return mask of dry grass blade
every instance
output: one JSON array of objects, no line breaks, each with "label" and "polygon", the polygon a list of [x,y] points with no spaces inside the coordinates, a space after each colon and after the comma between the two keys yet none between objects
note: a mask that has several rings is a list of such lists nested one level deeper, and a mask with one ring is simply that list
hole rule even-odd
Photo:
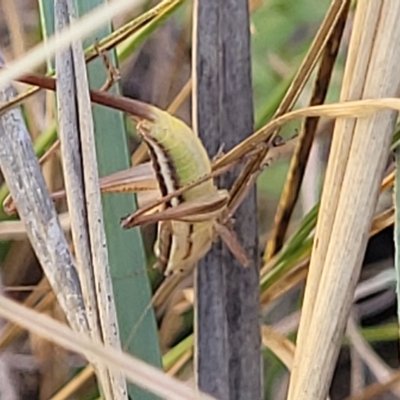
[{"label": "dry grass blade", "polygon": [[[334,0],[331,5],[318,31],[308,52],[290,86],[274,115],[274,118],[278,118],[291,110],[298,99],[302,90],[305,86],[309,77],[311,74],[342,11],[346,5],[348,0]],[[260,143],[264,141],[268,143],[260,152],[258,156],[248,162],[239,175],[231,189],[231,195],[233,199],[241,197],[242,193],[246,191],[246,187],[253,186],[262,169],[261,167],[265,161],[265,157],[273,146],[273,140],[278,134],[280,125],[273,131],[268,133]],[[246,148],[246,142],[242,142],[218,161],[222,165],[230,159],[235,159],[235,154],[240,157],[239,153],[244,154],[250,149]],[[263,136],[264,127],[254,134],[254,136]]]},{"label": "dry grass blade", "polygon": [[156,5],[116,30],[109,36],[101,40],[95,45],[92,46],[85,50],[85,58],[88,63],[100,54],[113,48],[137,31],[142,27],[150,22],[161,14],[165,13],[168,9],[172,8],[178,4],[183,2],[186,0],[163,0]]},{"label": "dry grass blade", "polygon": [[[79,133],[80,129],[76,104],[79,100],[76,91],[76,77],[72,68],[74,61],[74,55],[70,48],[56,54],[55,65],[59,72],[57,80],[59,89],[57,93],[58,120],[59,126],[63,170],[71,221],[71,228],[78,271],[86,308],[88,313],[89,331],[90,336],[100,340],[101,336],[97,320],[94,281],[91,263],[90,244],[87,229],[87,215],[86,206],[84,201],[81,152]],[[56,0],[55,5],[55,30],[59,31],[69,24],[69,13],[67,3],[63,0]]]},{"label": "dry grass blade", "polygon": [[[286,367],[290,371],[292,367],[294,359],[295,349],[295,345],[287,338],[273,327],[265,325],[261,327],[262,338],[262,342],[263,346],[267,347],[271,352],[275,354]],[[329,397],[326,399],[329,400]]]},{"label": "dry grass blade", "polygon": [[166,373],[170,376],[175,376],[183,367],[193,356],[193,348],[191,348],[182,354],[182,355]]},{"label": "dry grass blade", "polygon": [[94,369],[93,371],[93,366],[89,365],[84,369],[71,380],[60,390],[53,396],[52,396],[50,400],[65,400],[71,398],[87,381],[93,377]]},{"label": "dry grass blade", "polygon": [[[24,302],[24,306],[29,308],[33,308],[39,312],[43,312],[48,306],[54,302],[55,296],[48,284],[47,280],[44,277],[41,282],[37,285],[35,290],[32,292]],[[14,341],[19,338],[23,331],[20,327],[11,323],[7,323],[3,328],[1,333],[0,342],[0,351],[2,351]]]},{"label": "dry grass blade", "polygon": [[[341,341],[341,333],[345,325],[366,245],[371,222],[379,191],[379,183],[384,171],[395,121],[396,113],[384,112],[370,118],[337,121],[320,211],[315,242],[311,262],[298,338],[294,368],[289,389],[289,400],[318,399],[326,396]],[[400,37],[400,30],[397,21],[400,11],[400,4],[395,1],[358,2],[355,23],[343,85],[342,99],[367,98],[399,94],[398,49],[395,45]],[[308,375],[318,370],[318,377]]]},{"label": "dry grass blade", "polygon": [[[297,145],[291,162],[274,221],[274,227],[267,245],[264,257],[264,261],[266,262],[282,247],[286,233],[295,204],[298,198],[303,177],[319,121],[318,117],[309,117],[304,122],[299,136]],[[321,104],[324,102],[328,89],[335,61],[337,56],[349,9],[350,1],[346,1],[344,6],[324,50],[314,85],[313,92],[310,102],[310,106]]]},{"label": "dry grass blade", "polygon": [[[58,87],[57,96],[63,168],[71,220],[71,228],[80,278],[90,330],[89,335],[94,340],[103,341],[115,349],[120,349],[119,334],[109,269],[108,257],[103,222],[99,185],[97,175],[97,162],[95,150],[93,122],[83,50],[80,42],[74,42],[71,47],[56,54],[56,63]],[[108,370],[96,362],[95,367],[106,399],[127,399],[126,381],[122,375]],[[58,31],[75,22],[75,12],[73,3],[69,0],[59,0],[55,2],[56,27]]]},{"label": "dry grass blade", "polygon": [[373,222],[370,235],[373,236],[378,233],[382,231],[384,229],[394,224],[395,215],[394,214],[394,209],[393,207],[387,210],[386,210],[376,217]]},{"label": "dry grass blade", "polygon": [[[261,297],[262,304],[266,304],[274,299],[283,295],[289,288],[294,286],[303,280],[307,273],[310,251],[304,254],[301,258],[297,260],[297,265],[290,269],[290,271],[275,283],[262,292]],[[377,234],[394,223],[394,208],[390,208],[376,215],[371,226],[370,237],[371,237]],[[273,268],[276,268],[279,258],[286,250],[284,249],[269,261],[270,262],[265,263],[261,270],[261,276],[262,278],[271,272]],[[394,182],[394,176],[393,172],[389,172],[384,178],[380,190],[382,193],[392,187]],[[308,259],[303,260],[306,255]]]},{"label": "dry grass blade", "polygon": [[[214,171],[223,167],[242,158],[248,153],[252,154],[259,145],[268,140],[270,140],[275,131],[287,123],[297,119],[308,117],[345,118],[349,119],[367,117],[372,114],[385,109],[400,110],[400,99],[390,97],[386,98],[342,101],[340,102],[307,107],[288,112],[280,116],[273,119],[267,124],[259,130],[255,132],[227,153],[214,161],[212,165]],[[153,120],[154,118],[151,108],[148,104],[129,98],[95,90],[90,90],[90,96],[92,102],[116,109],[124,112],[140,119]],[[29,73],[15,79],[18,81],[40,86],[49,90],[55,90],[56,86],[54,78]]]},{"label": "dry grass blade", "polygon": [[261,293],[260,302],[264,306],[281,297],[291,289],[295,287],[307,277],[308,270],[309,264],[309,254],[305,254],[308,256],[305,260],[299,260],[298,264],[294,267],[287,273]]},{"label": "dry grass blade", "polygon": [[[289,112],[279,117],[273,119],[262,128],[251,135],[227,153],[214,161],[212,165],[213,170],[217,170],[241,159],[247,154],[251,153],[262,143],[270,139],[275,131],[287,123],[297,119],[308,117],[344,118],[349,119],[360,118],[364,118],[379,111],[387,109],[400,111],[400,100],[396,98],[380,98],[376,99],[353,100],[307,107]],[[153,120],[154,117],[148,104],[128,98],[94,90],[90,90],[90,94],[92,102],[116,109],[141,119]],[[22,76],[15,80],[40,86],[47,89],[54,91],[56,87],[54,78],[29,73]]]},{"label": "dry grass blade", "polygon": [[[294,266],[278,280],[261,293],[261,304],[264,306],[284,295],[289,290],[297,285],[305,279],[307,275],[310,260],[311,250],[304,253],[303,256],[296,260],[296,265]],[[375,217],[372,223],[370,233],[370,237],[372,237],[380,232],[394,223],[394,208],[387,209]],[[270,259],[272,260],[264,266],[265,270],[261,272],[261,277],[271,270],[271,264],[273,264],[274,259]]]},{"label": "dry grass blade", "polygon": [[137,359],[97,342],[92,341],[84,335],[77,334],[67,327],[44,315],[41,315],[1,296],[0,297],[0,315],[9,320],[72,351],[87,355],[93,358],[99,358],[111,368],[116,369],[124,373],[127,378],[132,382],[164,398],[179,400],[215,400],[214,398],[189,387],[175,379],[172,378],[153,367]]},{"label": "dry grass blade", "polygon": [[399,384],[400,380],[400,371],[396,371],[391,378],[391,379],[384,383],[375,383],[367,387],[362,393],[351,396],[346,398],[345,400],[370,400],[378,398],[378,396],[385,392],[389,390],[394,386]]},{"label": "dry grass blade", "polygon": [[393,186],[395,178],[395,173],[393,170],[391,173],[386,176],[382,184],[382,191],[386,190],[390,187]]},{"label": "dry grass blade", "polygon": [[400,109],[400,99],[391,97],[389,98],[370,99],[347,101],[340,102],[308,107],[292,111],[285,114],[272,120],[262,128],[254,133],[231,150],[213,163],[213,169],[221,168],[234,160],[239,159],[256,148],[261,143],[270,139],[276,130],[287,123],[294,120],[306,117],[320,117],[346,119],[364,118],[376,112],[389,109],[399,111]]},{"label": "dry grass blade", "polygon": [[[95,293],[93,293],[97,303],[97,314],[100,322],[102,341],[116,350],[121,350],[119,329],[111,277],[108,252],[103,217],[103,212],[100,191],[93,119],[90,98],[88,77],[86,72],[85,59],[82,45],[79,41],[72,44],[73,67],[76,89],[80,136],[78,140],[81,146],[82,165],[87,217],[87,224],[89,236],[91,263],[95,286]],[[127,399],[127,386],[124,376],[117,371],[109,372],[112,390],[112,399]],[[75,24],[76,18],[73,0],[66,0],[70,17],[70,23]]]},{"label": "dry grass blade", "polygon": [[25,52],[26,48],[26,40],[24,36],[24,29],[22,21],[18,14],[18,6],[15,1],[9,0],[3,0],[2,8],[7,25],[7,27],[10,33],[10,38],[13,56],[20,56]]},{"label": "dry grass blade", "polygon": [[[27,44],[26,36],[25,38],[24,25],[19,15],[18,4],[13,0],[5,0],[2,5],[5,19],[6,19],[8,31],[9,31],[13,56],[15,58],[23,55],[26,50]],[[40,119],[42,113],[38,104],[32,101],[28,101],[25,106],[27,116],[27,120],[29,124],[30,132],[33,138],[36,138],[39,132],[39,125],[40,127],[42,122]]]},{"label": "dry grass blade", "polygon": [[129,9],[141,3],[141,0],[116,0],[111,3],[106,3],[82,18],[72,27],[68,28],[59,35],[50,39],[45,43],[38,45],[23,56],[9,65],[9,69],[0,72],[0,88],[8,84],[23,74],[33,70],[47,60],[52,58],[55,52],[66,48],[74,41],[79,40],[93,32],[101,26],[109,22],[112,18],[125,12]]},{"label": "dry grass blade", "polygon": [[[85,56],[86,62],[92,61],[95,58],[104,52],[111,49],[117,45],[145,25],[162,14],[169,9],[182,2],[185,0],[164,0],[155,6],[131,21],[127,23],[107,37],[99,41],[99,42],[85,50]],[[27,99],[41,90],[41,87],[34,87],[19,95],[9,102],[0,106],[0,115],[6,111],[20,104]]]},{"label": "dry grass blade", "polygon": [[[0,240],[4,241],[11,240],[19,240],[17,241],[23,240],[27,238],[27,233],[26,228],[23,222],[19,221],[0,221]],[[62,213],[64,214],[59,214],[59,218],[61,226],[64,232],[69,232],[70,228],[70,219],[68,213]]]},{"label": "dry grass blade", "polygon": [[[220,398],[261,398],[262,388],[260,365],[260,345],[261,339],[258,314],[259,301],[257,239],[257,228],[255,188],[251,187],[236,214],[237,226],[241,226],[235,233],[252,261],[250,267],[245,269],[220,245],[214,246],[205,258],[197,265],[195,278],[196,306],[194,327],[196,344],[196,379],[199,387]],[[247,0],[231,0],[225,1],[202,0],[194,2],[193,13],[193,46],[192,59],[193,97],[192,112],[193,130],[199,135],[208,151],[216,155],[220,142],[229,148],[252,132],[253,126],[253,107],[250,58],[249,5]],[[231,171],[218,182],[223,187],[231,187],[237,176],[237,171]],[[230,194],[233,204],[235,195],[231,188]],[[225,50],[220,52],[222,42]]]},{"label": "dry grass blade", "polygon": [[[372,373],[377,378],[378,382],[384,383],[393,378],[393,373],[391,369],[374,351],[360,333],[355,320],[351,315],[348,321],[346,334],[355,350],[361,359]],[[395,386],[390,389],[395,396],[399,397],[400,391],[400,386]]]},{"label": "dry grass blade", "polygon": [[270,349],[282,362],[287,368],[290,371],[292,367],[294,358],[295,349],[295,345],[288,339],[282,334],[278,332],[273,328],[269,326],[263,325],[261,329],[262,331],[262,345]]},{"label": "dry grass blade", "polygon": [[[0,398],[8,400],[16,400],[20,397],[18,391],[18,386],[15,382],[15,378],[12,377],[12,369],[10,366],[10,361],[9,357],[11,354],[7,350],[1,352],[0,357]],[[0,318],[0,331],[2,331],[6,321],[2,318]],[[0,278],[0,292],[3,296],[3,284]]]},{"label": "dry grass blade", "polygon": [[275,117],[278,117],[289,111],[294,105],[298,98],[319,58],[320,57],[333,30],[337,22],[340,18],[344,9],[348,6],[348,0],[333,0],[322,24],[314,39],[309,51],[298,71],[295,78],[275,114]]}]

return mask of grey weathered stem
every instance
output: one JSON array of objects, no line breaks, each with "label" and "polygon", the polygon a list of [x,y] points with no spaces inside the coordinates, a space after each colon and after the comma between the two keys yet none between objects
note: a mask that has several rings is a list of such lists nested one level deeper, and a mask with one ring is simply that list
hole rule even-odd
[{"label": "grey weathered stem", "polygon": [[[248,196],[235,215],[237,236],[253,262],[249,268],[243,268],[222,243],[215,244],[213,249],[198,265],[196,279],[196,358],[197,379],[200,389],[222,400],[245,399],[260,399],[262,395],[259,312],[259,285],[256,192],[252,187]],[[253,131],[253,111],[251,78],[248,0],[202,0],[195,2],[194,31],[194,98],[193,124],[210,154],[216,154],[222,143],[228,150]],[[230,187],[237,175],[234,171],[220,180],[221,186]]]},{"label": "grey weathered stem", "polygon": [[[121,344],[111,276],[104,224],[99,179],[92,111],[84,52],[81,40],[72,46],[77,91],[80,133],[80,142],[82,151],[83,171],[88,228],[92,261],[93,275],[95,279],[95,297],[97,301],[97,307],[101,330],[104,343],[117,350],[121,350]],[[109,374],[113,393],[112,399],[128,399],[126,379],[119,370],[110,370]],[[67,0],[72,22],[76,19],[72,0]]]},{"label": "grey weathered stem", "polygon": [[[20,109],[12,109],[0,117],[0,166],[6,182],[17,207],[19,215],[26,227],[27,233],[35,252],[65,314],[72,328],[79,332],[88,333],[88,325],[79,280],[74,261],[62,229],[54,206],[49,194],[35,154],[32,147],[32,143],[21,113]],[[15,95],[15,90],[9,85],[0,89],[0,104],[8,103]],[[1,58],[0,63],[4,64]]]},{"label": "grey weathered stem", "polygon": [[[81,42],[75,42],[70,48],[58,53],[56,57],[58,111],[62,157],[67,198],[71,220],[71,228],[79,272],[87,310],[91,337],[96,340],[102,341],[119,350],[121,349],[109,268],[98,177],[93,123],[84,55]],[[127,399],[126,381],[122,374],[108,369],[96,362],[96,368],[106,399]],[[56,20],[56,30],[60,31],[74,21],[75,12],[71,0],[57,0],[55,4]]]}]

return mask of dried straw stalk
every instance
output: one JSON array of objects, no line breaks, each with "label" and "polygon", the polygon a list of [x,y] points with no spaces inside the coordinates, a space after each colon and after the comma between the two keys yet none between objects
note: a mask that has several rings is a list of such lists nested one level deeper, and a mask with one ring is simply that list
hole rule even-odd
[{"label": "dried straw stalk", "polygon": [[[391,138],[398,112],[382,111],[368,118],[338,120],[336,124],[318,221],[297,342],[297,346],[288,395],[289,400],[309,400],[326,398],[349,312],[366,245],[384,168],[388,157]],[[357,4],[356,15],[340,100],[351,100],[399,95],[400,73],[400,26],[398,22],[400,15],[400,3],[396,0],[360,0]]]}]

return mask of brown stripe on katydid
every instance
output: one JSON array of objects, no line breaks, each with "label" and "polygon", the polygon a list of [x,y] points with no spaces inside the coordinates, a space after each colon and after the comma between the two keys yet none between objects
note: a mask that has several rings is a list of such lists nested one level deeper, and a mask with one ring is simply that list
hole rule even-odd
[{"label": "brown stripe on katydid", "polygon": [[[159,185],[160,191],[163,197],[165,197],[168,193],[167,187],[163,176],[161,172],[161,169],[156,156],[153,149],[149,146],[148,147],[148,151],[153,168],[155,172],[156,178],[157,181]],[[171,207],[171,202],[167,200],[166,205],[166,206]]]},{"label": "brown stripe on katydid", "polygon": [[[156,174],[156,178],[159,184],[161,192],[163,196],[170,194],[179,189],[179,180],[172,160],[168,153],[158,140],[156,140],[149,132],[146,121],[143,121],[137,125],[138,131],[141,137],[142,137],[148,148],[149,154]],[[183,202],[183,196],[180,195],[165,203],[167,206],[172,207],[177,205]]]}]

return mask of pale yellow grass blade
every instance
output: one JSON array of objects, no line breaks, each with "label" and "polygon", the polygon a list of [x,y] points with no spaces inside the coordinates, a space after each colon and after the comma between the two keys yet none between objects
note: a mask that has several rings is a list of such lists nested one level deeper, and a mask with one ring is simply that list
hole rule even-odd
[{"label": "pale yellow grass blade", "polygon": [[[337,121],[333,138],[332,153],[329,161],[311,262],[298,338],[294,367],[289,389],[289,400],[314,400],[324,398],[328,391],[359,272],[379,191],[379,187],[387,159],[397,113],[383,112],[368,118]],[[399,95],[399,64],[400,54],[396,45],[400,39],[400,27],[397,22],[400,15],[400,4],[396,1],[357,2],[356,18],[342,92],[342,99],[371,98]]]},{"label": "pale yellow grass blade", "polygon": [[74,332],[69,328],[57,322],[46,316],[28,309],[0,295],[0,315],[5,318],[39,335],[72,351],[83,354],[92,358],[100,359],[110,368],[119,370],[132,382],[151,391],[162,398],[181,400],[188,400],[192,399],[201,400],[216,400],[212,397],[200,392],[173,378],[153,367],[135,358],[97,342],[92,341],[86,336]]},{"label": "pale yellow grass blade", "polygon": [[294,360],[295,346],[292,342],[283,335],[271,327],[264,324],[261,329],[262,339],[262,345],[268,348],[279,358],[289,371],[292,369],[293,361]]}]

